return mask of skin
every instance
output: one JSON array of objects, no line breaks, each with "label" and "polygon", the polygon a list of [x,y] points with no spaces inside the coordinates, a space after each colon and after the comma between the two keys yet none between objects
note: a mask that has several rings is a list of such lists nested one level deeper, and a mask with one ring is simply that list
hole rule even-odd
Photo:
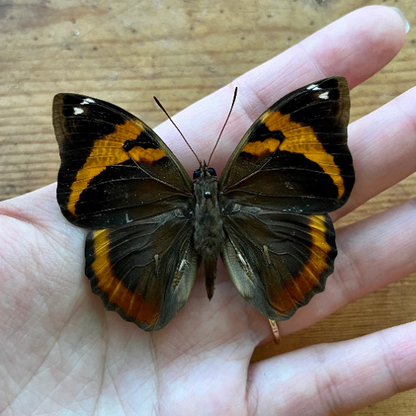
[{"label": "skin", "polygon": [[[186,306],[164,329],[156,333],[146,333],[104,310],[100,299],[92,294],[83,272],[85,231],[71,225],[62,217],[55,199],[55,184],[0,204],[0,361],[0,414],[5,415],[63,414],[68,415],[228,415],[342,415],[416,386],[416,321],[353,340],[327,345],[317,345],[252,364],[250,358],[256,345],[273,340],[268,321],[240,297],[219,262],[215,294],[211,302],[207,301],[203,277],[199,276]],[[222,89],[178,114],[175,120],[202,158],[211,148],[229,107],[234,86],[240,87],[236,106],[212,165],[220,173],[231,151],[257,116],[281,96],[300,86],[329,75],[344,75],[352,88],[378,71],[397,54],[404,42],[405,32],[403,21],[393,9],[377,6],[358,10],[323,29],[270,61],[244,75]],[[402,278],[416,270],[416,205],[413,199],[402,205],[339,230],[337,238],[339,250],[335,273],[329,278],[326,291],[279,326],[283,337],[312,324],[352,301]],[[416,89],[411,89],[383,107],[350,125],[350,147],[354,158],[357,180],[349,202],[332,217],[338,219],[415,171],[416,138]],[[195,169],[195,162],[171,125],[164,124],[156,130],[181,158],[188,171]]]}]

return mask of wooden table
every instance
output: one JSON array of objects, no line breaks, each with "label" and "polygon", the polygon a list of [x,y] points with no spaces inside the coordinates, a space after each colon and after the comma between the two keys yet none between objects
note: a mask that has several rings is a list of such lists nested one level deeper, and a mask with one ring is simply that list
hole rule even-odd
[{"label": "wooden table", "polygon": [[[0,67],[2,71],[0,82],[0,199],[11,198],[54,182],[59,164],[58,151],[51,125],[51,99],[56,92],[73,91],[99,97],[118,104],[136,114],[153,127],[166,118],[151,100],[155,93],[173,114],[291,46],[310,34],[353,9],[378,2],[360,0],[341,2],[326,0],[286,0],[272,1],[232,0],[224,2],[210,0],[196,1],[178,0],[155,2],[141,0],[109,1],[30,1],[0,2]],[[345,340],[416,319],[416,276],[412,275],[403,280],[349,305],[337,313],[310,328],[286,338],[281,346],[267,345],[256,351],[254,359],[261,359],[312,344]],[[352,120],[356,119],[370,112],[413,86],[416,81],[416,8],[413,0],[397,0],[389,2],[403,11],[413,27],[400,54],[378,74],[352,92]],[[415,195],[416,179],[414,175],[367,203],[342,222],[356,221],[399,204]],[[353,415],[416,415],[416,389],[357,412]]]}]

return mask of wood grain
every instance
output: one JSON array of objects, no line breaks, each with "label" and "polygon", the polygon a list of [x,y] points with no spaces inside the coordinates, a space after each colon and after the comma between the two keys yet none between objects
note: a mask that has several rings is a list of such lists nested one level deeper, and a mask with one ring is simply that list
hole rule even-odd
[{"label": "wood grain", "polygon": [[[153,127],[166,118],[150,99],[154,94],[163,99],[164,106],[173,114],[291,46],[315,31],[352,10],[376,2],[355,0],[346,2],[332,0],[287,0],[271,1],[234,0],[223,2],[210,0],[196,1],[178,0],[154,2],[129,0],[117,2],[106,0],[95,3],[91,1],[37,0],[0,2],[0,40],[2,47],[0,58],[0,199],[11,198],[39,188],[55,181],[59,163],[58,151],[51,125],[51,99],[56,92],[72,91],[99,97],[119,105],[138,115]],[[286,338],[281,346],[267,345],[256,351],[254,359],[262,359],[316,343],[342,341],[416,319],[416,276],[412,275],[403,280],[349,305],[337,313],[312,327]],[[416,42],[415,31],[410,31],[405,46],[398,56],[378,74],[352,92],[352,118],[356,119],[372,111],[413,86],[416,80],[415,52]],[[416,179],[414,175],[367,203],[345,219],[343,223],[356,221],[404,202],[416,195]],[[354,413],[355,416],[374,415],[416,415],[416,391],[412,390]],[[416,10],[413,0],[397,0],[390,3],[402,10],[412,25],[416,27]]]}]

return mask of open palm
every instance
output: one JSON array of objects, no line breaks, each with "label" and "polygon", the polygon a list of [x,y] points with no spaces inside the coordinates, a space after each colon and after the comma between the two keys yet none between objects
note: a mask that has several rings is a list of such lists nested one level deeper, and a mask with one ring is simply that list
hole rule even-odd
[{"label": "open palm", "polygon": [[[241,298],[220,263],[214,298],[209,303],[203,282],[199,275],[187,304],[166,327],[156,333],[146,333],[112,313],[105,311],[99,298],[92,294],[84,274],[84,243],[86,232],[69,224],[61,215],[55,197],[55,184],[32,193],[0,204],[0,272],[2,289],[0,295],[0,412],[4,415],[64,414],[69,415],[260,415],[311,415],[344,414],[405,389],[416,387],[416,322],[347,342],[311,347],[254,364],[249,363],[255,346],[273,339],[268,321]],[[234,85],[239,86],[240,93],[221,147],[212,164],[220,172],[230,152],[257,116],[280,97],[296,88],[326,76],[344,75],[352,88],[376,72],[398,53],[404,39],[403,21],[395,11],[384,7],[370,7],[355,12],[336,22],[179,114],[176,119],[199,155],[207,154],[226,115]],[[317,296],[291,319],[278,325],[283,336],[308,326],[351,301],[401,278],[416,270],[416,240],[415,201],[408,201],[404,205],[337,231],[338,254],[335,273],[329,278],[326,291]],[[357,180],[349,202],[331,217],[336,220],[415,171],[416,139],[416,91],[412,90],[350,126],[350,148],[354,158]],[[164,123],[157,131],[169,144],[178,137],[170,125]],[[190,172],[193,168],[194,158],[181,159]]]}]

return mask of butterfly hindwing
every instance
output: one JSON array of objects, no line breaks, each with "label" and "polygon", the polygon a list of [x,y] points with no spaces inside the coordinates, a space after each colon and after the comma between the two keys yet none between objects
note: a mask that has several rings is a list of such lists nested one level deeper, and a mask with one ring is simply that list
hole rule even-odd
[{"label": "butterfly hindwing", "polygon": [[313,295],[324,290],[326,278],[332,273],[336,254],[335,235],[332,223],[328,215],[307,215],[300,213],[290,213],[271,210],[267,211],[254,207],[240,207],[239,212],[224,218],[224,224],[227,231],[227,240],[222,256],[233,281],[242,296],[268,318],[276,321],[288,319],[301,306],[307,304]]},{"label": "butterfly hindwing", "polygon": [[126,320],[135,322],[139,327],[147,331],[159,330],[168,323],[185,304],[194,282],[198,265],[198,257],[192,245],[192,229],[189,225],[189,219],[183,216],[179,209],[153,217],[129,223],[114,229],[94,230],[88,235],[86,246],[86,274],[90,281],[93,292],[100,296],[107,310],[115,310]]},{"label": "butterfly hindwing", "polygon": [[331,218],[326,214],[344,205],[349,196],[355,181],[351,155],[347,145],[347,130],[350,102],[347,81],[340,76],[318,81],[288,94],[264,112],[252,126],[235,149],[220,179],[220,195],[227,239],[221,254],[235,285],[243,297],[270,319],[281,320],[289,318],[299,307],[308,303],[314,294],[323,290],[328,276],[333,272],[336,253],[335,236]]},{"label": "butterfly hindwing", "polygon": [[57,94],[53,104],[53,121],[62,163],[58,176],[57,198],[62,211],[66,218],[76,225],[96,229],[124,224],[132,220],[159,214],[170,209],[185,206],[191,195],[191,180],[177,159],[154,131],[134,116],[119,107],[97,99],[75,94]]}]

